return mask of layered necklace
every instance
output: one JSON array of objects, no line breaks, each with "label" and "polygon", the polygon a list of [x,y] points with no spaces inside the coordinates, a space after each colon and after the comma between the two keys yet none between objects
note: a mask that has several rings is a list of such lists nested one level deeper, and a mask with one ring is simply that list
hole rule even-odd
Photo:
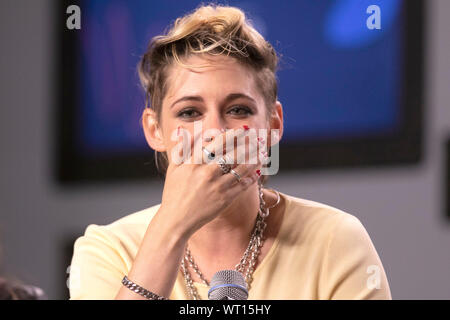
[{"label": "layered necklace", "polygon": [[[235,266],[235,270],[243,274],[247,285],[247,290],[250,290],[251,284],[253,277],[252,277],[256,263],[265,239],[263,238],[264,231],[267,225],[265,221],[269,214],[269,210],[277,205],[280,201],[280,195],[276,190],[272,190],[277,193],[277,202],[273,205],[265,209],[265,203],[263,196],[261,183],[259,180],[258,182],[260,205],[253,230],[250,239],[249,243],[239,263]],[[208,282],[204,277],[194,260],[187,245],[186,244],[185,255],[181,263],[181,267],[184,277],[187,289],[192,299],[196,300],[200,300],[200,297],[194,285],[194,283],[190,273],[186,266],[185,260],[205,285],[209,286]]]}]

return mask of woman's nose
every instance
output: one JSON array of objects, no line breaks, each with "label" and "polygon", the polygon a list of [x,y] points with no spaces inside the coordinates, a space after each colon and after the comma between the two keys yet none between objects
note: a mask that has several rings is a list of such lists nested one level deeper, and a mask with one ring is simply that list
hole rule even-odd
[{"label": "woman's nose", "polygon": [[222,128],[226,125],[224,120],[220,115],[219,113],[215,112],[214,112],[210,114],[203,119],[203,127],[205,130],[212,129],[216,129],[220,130],[220,128]]},{"label": "woman's nose", "polygon": [[212,116],[208,119],[205,119],[203,123],[203,132],[206,133],[204,138],[207,142],[212,140],[217,133],[219,132],[221,133],[226,131],[227,127],[227,126],[223,120],[216,116]]}]

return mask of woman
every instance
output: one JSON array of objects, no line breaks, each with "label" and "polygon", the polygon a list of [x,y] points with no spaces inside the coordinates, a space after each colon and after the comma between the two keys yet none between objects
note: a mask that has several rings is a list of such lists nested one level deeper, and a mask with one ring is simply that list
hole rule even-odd
[{"label": "woman", "polygon": [[[166,176],[161,203],[104,226],[90,225],[83,236],[76,240],[72,263],[70,285],[71,299],[207,299],[210,279],[218,270],[235,269],[244,274],[250,299],[391,299],[390,290],[382,264],[366,230],[356,217],[332,207],[263,188],[268,176],[261,174],[269,160],[270,148],[281,139],[283,131],[282,105],[277,99],[276,73],[278,58],[272,46],[249,24],[241,10],[231,7],[213,5],[199,7],[190,14],[176,20],[171,30],[165,35],[153,38],[139,65],[139,75],[147,96],[147,104],[142,117],[142,124],[148,145],[155,150],[158,169]],[[278,131],[278,135],[246,140],[241,138],[249,132],[262,132],[255,129]],[[201,157],[180,150],[179,146],[194,148],[200,146]],[[237,159],[254,159],[240,164]],[[199,135],[195,127],[199,123],[202,127]],[[237,143],[229,131],[239,136]],[[216,134],[204,135],[214,129]]]}]

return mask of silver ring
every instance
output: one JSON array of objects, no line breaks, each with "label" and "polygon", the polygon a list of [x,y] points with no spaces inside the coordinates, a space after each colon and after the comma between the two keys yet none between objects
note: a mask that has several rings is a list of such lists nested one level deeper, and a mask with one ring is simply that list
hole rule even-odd
[{"label": "silver ring", "polygon": [[239,183],[241,181],[241,177],[237,172],[232,169],[231,168],[230,173],[232,173],[237,179]]},{"label": "silver ring", "polygon": [[225,158],[223,156],[219,158],[217,162],[221,169],[222,169],[224,175],[230,172],[231,168],[231,167],[228,163],[227,165]]}]

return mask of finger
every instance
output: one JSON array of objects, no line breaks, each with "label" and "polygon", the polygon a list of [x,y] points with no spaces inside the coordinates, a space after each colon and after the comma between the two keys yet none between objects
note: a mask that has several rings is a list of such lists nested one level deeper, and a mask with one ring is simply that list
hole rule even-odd
[{"label": "finger", "polygon": [[[237,165],[245,163],[251,164],[255,164],[258,159],[258,151],[259,147],[256,139],[252,140],[251,137],[247,144],[247,136],[244,142],[239,144],[235,149],[231,151],[231,155],[233,158],[233,164]],[[228,151],[226,155],[230,155],[230,151]]]},{"label": "finger", "polygon": [[[224,192],[231,189],[235,190],[243,190],[257,181],[260,176],[264,157],[260,152],[261,148],[260,147],[263,142],[259,143],[255,143],[247,145],[247,148],[241,148],[237,151],[243,152],[247,156],[244,158],[249,160],[242,163],[231,165],[235,173],[231,172],[224,174],[219,165],[212,167],[211,172],[213,179],[220,179],[220,189]],[[225,157],[229,154],[227,153]]]},{"label": "finger", "polygon": [[202,152],[201,147],[202,141],[201,143],[202,136],[201,132],[196,135],[191,135],[190,131],[180,126],[179,134],[179,138],[180,142],[179,149],[177,155],[183,158],[183,164],[201,164],[201,159],[202,158],[198,159]]},{"label": "finger", "polygon": [[174,147],[170,150],[171,154],[171,163],[176,166],[183,164],[190,155],[190,132],[181,127],[177,127],[176,138],[176,143]]},{"label": "finger", "polygon": [[222,184],[222,192],[230,194],[230,193],[236,195],[243,191],[255,183],[258,179],[260,175],[256,172],[261,166],[257,164],[252,165],[245,165],[247,166],[242,165],[237,167],[233,169],[236,174],[240,176],[240,180],[231,172],[226,174],[220,179],[223,179]]},{"label": "finger", "polygon": [[[215,179],[219,178],[224,175],[224,171],[219,163],[220,158],[224,157],[225,161],[225,165],[229,166],[231,170],[243,163],[244,167],[239,168],[240,176],[244,176],[252,169],[246,169],[245,166],[250,164],[255,165],[262,164],[259,160],[258,154],[258,147],[257,143],[249,143],[251,144],[241,145],[235,150],[238,152],[238,156],[234,155],[229,156],[229,152],[221,157],[216,157],[215,161],[211,161],[207,164],[212,164],[210,175]],[[229,187],[233,179],[225,179],[221,182]],[[238,161],[234,161],[235,158]]]},{"label": "finger", "polygon": [[[232,150],[228,150],[226,154],[223,157],[228,165],[232,168],[236,167],[240,164],[257,164],[260,160],[262,156],[258,154],[260,146],[255,138],[253,142],[251,139],[248,143],[243,143],[239,144],[236,148]],[[216,162],[217,161],[221,158],[217,158]]]},{"label": "finger", "polygon": [[[259,161],[258,157],[255,157],[255,163],[245,163],[239,164],[233,168],[234,174],[230,170],[230,173],[224,174],[222,178],[221,177],[224,188],[231,188],[235,187],[237,183],[242,183],[245,185],[249,182],[254,182],[253,180],[260,176],[262,165],[261,161]],[[251,181],[247,181],[246,177],[251,179]],[[258,175],[257,170],[260,170]]]},{"label": "finger", "polygon": [[[210,162],[209,164],[216,164],[219,168],[220,166],[218,162],[222,159],[225,160],[225,164],[231,168],[235,168],[240,164],[257,164],[260,158],[258,155],[258,147],[257,143],[249,144],[243,144],[238,146],[238,148],[234,149],[232,153],[228,152],[222,156],[216,156],[215,160]],[[217,173],[223,174],[223,171],[217,171]]]},{"label": "finger", "polygon": [[[231,156],[231,152],[237,148],[242,145],[247,141],[246,136],[250,135],[248,131],[239,128],[237,129],[230,129],[214,138],[214,140],[204,146],[208,151],[213,152],[215,156],[221,156],[227,153]],[[250,141],[257,139],[250,139]]]}]

